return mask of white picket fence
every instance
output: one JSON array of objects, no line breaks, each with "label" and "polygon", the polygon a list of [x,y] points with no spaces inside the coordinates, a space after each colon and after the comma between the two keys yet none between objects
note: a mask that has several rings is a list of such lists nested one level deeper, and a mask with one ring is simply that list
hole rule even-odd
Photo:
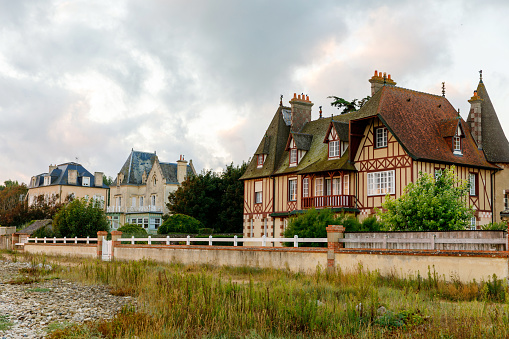
[{"label": "white picket fence", "polygon": [[55,237],[51,238],[43,237],[45,238],[40,238],[34,237],[36,238],[27,238],[26,240],[27,242],[40,243],[58,243],[71,244],[84,243],[88,244],[93,243],[97,243],[98,238],[92,238],[88,237],[84,238],[77,238],[79,237],[69,238],[66,237],[62,238],[57,238]]},{"label": "white picket fence", "polygon": [[134,244],[137,242],[147,242],[149,245],[155,243],[163,243],[169,246],[171,242],[186,242],[186,245],[190,245],[194,242],[208,242],[208,246],[213,246],[213,242],[232,242],[234,246],[238,246],[239,243],[246,242],[250,242],[261,243],[264,247],[271,243],[282,242],[292,242],[294,247],[299,247],[299,243],[327,243],[327,238],[300,238],[296,235],[292,238],[270,238],[265,236],[258,238],[238,238],[236,235],[232,238],[213,238],[211,235],[207,238],[196,238],[188,236],[184,238],[172,238],[168,236],[165,238],[153,238],[150,236],[146,238],[135,238],[134,236],[130,238],[121,238],[119,241]]}]

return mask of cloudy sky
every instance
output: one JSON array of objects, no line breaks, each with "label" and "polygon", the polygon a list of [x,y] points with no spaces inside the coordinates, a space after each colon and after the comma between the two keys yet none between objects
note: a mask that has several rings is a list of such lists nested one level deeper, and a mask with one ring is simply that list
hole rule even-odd
[{"label": "cloudy sky", "polygon": [[466,119],[469,107],[468,100],[477,86],[480,70],[505,132],[509,135],[509,47],[507,42],[509,2],[505,1],[382,1],[256,1],[216,0],[48,1],[44,0],[22,1],[0,0],[0,182],[10,179],[27,182],[32,175],[46,172],[49,165],[78,160],[90,171],[101,171],[110,176],[116,175],[132,149],[157,152],[161,161],[174,162],[183,154],[192,161],[199,172],[204,168],[219,169],[232,162],[238,164],[252,156],[283,95],[286,104],[295,92],[308,94],[314,103],[313,119],[318,116],[318,106],[323,106],[325,116],[338,113],[326,96],[335,95],[348,99],[365,97],[370,91],[368,80],[375,70],[390,73],[399,86],[440,95],[442,81],[446,82],[446,96]]}]

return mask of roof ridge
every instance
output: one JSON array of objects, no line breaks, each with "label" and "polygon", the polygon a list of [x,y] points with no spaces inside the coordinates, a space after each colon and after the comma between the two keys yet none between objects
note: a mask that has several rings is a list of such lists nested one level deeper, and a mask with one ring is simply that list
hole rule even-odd
[{"label": "roof ridge", "polygon": [[418,93],[420,94],[424,94],[437,97],[438,98],[440,98],[447,99],[443,96],[438,94],[434,94],[426,92],[419,91],[412,89],[407,88],[399,86],[385,86],[381,88],[388,88],[392,87],[394,88],[406,90],[412,92]]}]

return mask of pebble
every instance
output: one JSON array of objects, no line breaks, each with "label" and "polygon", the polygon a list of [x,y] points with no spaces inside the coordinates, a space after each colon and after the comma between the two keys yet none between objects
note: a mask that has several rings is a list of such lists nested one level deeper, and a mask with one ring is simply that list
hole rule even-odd
[{"label": "pebble", "polygon": [[[48,325],[59,323],[81,323],[87,321],[112,318],[124,305],[135,304],[134,298],[115,296],[110,294],[107,286],[85,285],[60,279],[53,279],[25,285],[11,285],[6,282],[15,279],[18,275],[19,269],[31,267],[30,263],[0,260],[0,316],[7,316],[7,320],[13,325],[8,330],[0,331],[0,339],[35,338],[44,338],[48,332]],[[40,293],[36,289],[41,289]]]}]

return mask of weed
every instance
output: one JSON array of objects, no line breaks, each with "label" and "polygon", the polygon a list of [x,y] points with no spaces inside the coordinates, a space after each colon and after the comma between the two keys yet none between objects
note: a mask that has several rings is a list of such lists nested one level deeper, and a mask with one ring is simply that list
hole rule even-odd
[{"label": "weed", "polygon": [[8,330],[12,325],[12,324],[9,320],[7,315],[0,315],[0,331]]},{"label": "weed", "polygon": [[33,288],[31,289],[27,289],[27,292],[30,293],[35,293],[33,292],[40,293],[45,293],[50,291],[50,289],[48,288]]}]

